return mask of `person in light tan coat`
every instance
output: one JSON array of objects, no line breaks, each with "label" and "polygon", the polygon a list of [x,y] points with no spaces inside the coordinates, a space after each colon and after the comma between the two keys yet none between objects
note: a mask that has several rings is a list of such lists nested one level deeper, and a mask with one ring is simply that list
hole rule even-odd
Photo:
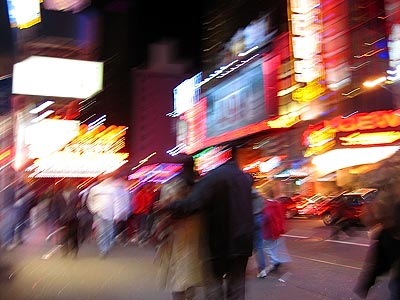
[{"label": "person in light tan coat", "polygon": [[[157,252],[155,261],[158,266],[158,283],[160,288],[170,291],[173,300],[187,300],[194,299],[196,292],[196,287],[203,286],[202,262],[201,258],[202,244],[201,230],[202,226],[202,217],[200,213],[185,218],[170,220],[167,237],[161,241],[157,248]],[[195,179],[193,167],[193,159],[190,157],[185,157],[183,162],[184,166],[182,173],[181,173],[166,183],[161,188],[160,197],[159,201],[170,203],[186,196],[190,191]],[[163,215],[158,218],[164,218],[167,216]]]}]

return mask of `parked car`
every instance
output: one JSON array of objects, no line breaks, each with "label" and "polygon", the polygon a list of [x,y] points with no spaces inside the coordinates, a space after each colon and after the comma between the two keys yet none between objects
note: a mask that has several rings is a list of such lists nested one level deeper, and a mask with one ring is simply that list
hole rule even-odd
[{"label": "parked car", "polygon": [[317,209],[321,203],[322,203],[328,199],[328,197],[319,193],[316,194],[309,198],[305,198],[305,202],[298,205],[297,204],[298,213],[299,215],[308,216],[314,216]]},{"label": "parked car", "polygon": [[340,217],[339,211],[345,208],[346,210],[347,217],[353,218],[356,223],[360,223],[360,217],[363,211],[365,205],[370,202],[376,197],[378,190],[373,188],[363,188],[343,193],[327,201],[319,207],[315,213],[316,216],[321,216],[323,221],[325,225],[332,225],[336,223]]},{"label": "parked car", "polygon": [[333,200],[345,193],[350,192],[348,191],[342,191],[342,192],[331,194],[326,196],[325,199],[322,200],[315,204],[313,214],[315,216],[322,216],[325,211],[329,208],[329,202]]}]

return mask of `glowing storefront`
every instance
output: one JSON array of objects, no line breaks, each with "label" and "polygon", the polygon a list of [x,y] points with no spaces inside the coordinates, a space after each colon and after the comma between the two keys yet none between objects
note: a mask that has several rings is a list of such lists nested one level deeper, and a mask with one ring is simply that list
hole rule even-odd
[{"label": "glowing storefront", "polygon": [[382,110],[384,111],[362,112],[356,113],[347,117],[339,116],[314,125],[310,125],[303,135],[303,142],[307,149],[305,153],[306,156],[312,157],[312,162],[315,167],[315,171],[316,181],[320,178],[325,178],[336,171],[336,175],[347,175],[345,176],[337,176],[337,181],[338,185],[346,185],[351,178],[347,173],[356,174],[364,172],[373,168],[373,164],[381,161],[395,154],[400,148],[400,110]]}]

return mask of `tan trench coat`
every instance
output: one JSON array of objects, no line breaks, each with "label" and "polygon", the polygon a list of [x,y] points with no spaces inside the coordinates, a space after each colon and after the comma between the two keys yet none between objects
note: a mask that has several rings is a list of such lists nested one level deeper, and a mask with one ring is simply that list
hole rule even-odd
[{"label": "tan trench coat", "polygon": [[[171,232],[166,240],[159,245],[156,253],[155,262],[158,266],[157,280],[160,288],[173,292],[183,291],[190,287],[201,286],[203,281],[201,256],[202,250],[201,236],[202,224],[202,218],[200,214],[196,214],[185,218],[174,220],[172,224]],[[162,186],[159,201],[166,201],[170,202],[184,197],[189,191],[183,180],[177,177]]]}]

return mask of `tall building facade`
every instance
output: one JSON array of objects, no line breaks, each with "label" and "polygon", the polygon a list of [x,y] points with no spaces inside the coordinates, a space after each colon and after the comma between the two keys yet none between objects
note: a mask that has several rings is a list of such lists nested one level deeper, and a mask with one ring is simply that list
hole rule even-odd
[{"label": "tall building facade", "polygon": [[161,163],[173,161],[173,157],[166,152],[176,146],[176,119],[167,115],[174,111],[174,105],[173,90],[184,80],[191,76],[186,71],[188,63],[181,61],[177,61],[175,57],[176,52],[173,41],[163,41],[149,46],[149,59],[145,67],[132,69],[132,117],[129,131],[130,147],[130,164],[134,167],[143,164]]},{"label": "tall building facade", "polygon": [[[352,159],[361,157],[364,150],[396,149],[384,147],[394,145],[391,138],[379,141],[379,136],[392,134],[381,129],[397,127],[397,121],[389,124],[384,119],[390,118],[398,107],[398,70],[396,61],[395,36],[398,26],[399,4],[389,0],[297,1],[284,1],[279,9],[272,3],[253,1],[231,1],[217,0],[204,18],[203,44],[204,84],[201,88],[204,100],[197,106],[202,115],[191,125],[202,124],[207,128],[198,134],[206,148],[236,138],[242,138],[248,161],[244,158],[241,164],[257,163],[257,159],[251,150],[256,148],[258,156],[266,161],[268,157],[280,155],[280,168],[287,170],[278,176],[293,184],[284,193],[295,192],[297,188],[303,188],[312,194],[319,182],[332,180],[332,187],[337,184],[341,187],[357,183],[352,174],[357,174],[368,168],[356,168],[349,164],[316,172],[318,157],[325,153],[332,155],[340,149],[353,150]],[[257,66],[257,61],[262,64],[264,85],[264,98],[268,116],[264,122],[254,119],[251,127],[246,123],[241,129],[226,125],[233,130],[215,135],[215,129],[208,128],[209,124],[216,125],[229,119],[241,109],[237,104],[255,101],[255,93],[241,93],[245,90],[254,90],[254,81],[247,80],[255,71],[242,65]],[[268,29],[266,34],[275,33],[274,38],[258,47],[250,47],[256,28]],[[273,73],[270,68],[276,68],[276,85],[264,76]],[[371,164],[366,161],[357,161],[354,165]],[[312,182],[315,188],[307,188],[305,182]],[[245,12],[247,7],[254,9],[248,16]],[[277,109],[271,109],[271,102],[277,102]],[[193,150],[197,155],[202,143]],[[354,124],[348,128],[343,127],[346,122]],[[373,122],[368,126],[364,126],[367,119]],[[248,115],[241,113],[242,119],[247,119]],[[340,160],[344,157],[337,157],[329,161]],[[186,115],[194,116],[194,110]],[[366,143],[365,137],[373,139]],[[217,112],[215,108],[227,110]],[[212,118],[219,121],[209,123]]]}]

